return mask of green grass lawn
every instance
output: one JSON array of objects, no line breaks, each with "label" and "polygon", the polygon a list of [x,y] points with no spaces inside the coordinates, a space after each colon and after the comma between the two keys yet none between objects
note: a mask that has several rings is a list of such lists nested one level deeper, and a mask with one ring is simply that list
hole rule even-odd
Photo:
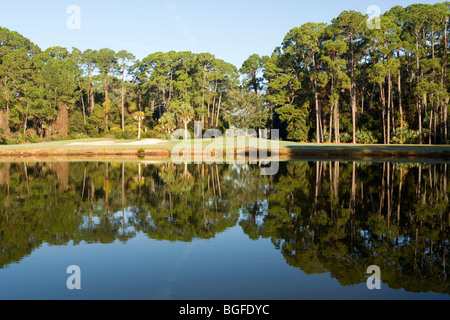
[{"label": "green grass lawn", "polygon": [[[100,138],[90,138],[86,139],[57,141],[32,144],[0,146],[0,155],[4,156],[13,155],[25,155],[32,154],[37,155],[42,154],[47,155],[68,154],[66,155],[76,154],[81,155],[85,153],[93,155],[96,153],[136,153],[143,150],[149,154],[168,154],[173,148],[179,144],[187,146],[191,145],[193,151],[196,140],[184,141],[171,141],[165,140],[159,144],[145,145],[128,145],[129,143],[138,142],[138,140],[119,140]],[[384,156],[395,157],[396,155],[405,157],[410,156],[430,157],[450,159],[450,146],[422,145],[364,145],[342,144],[316,144],[279,141],[278,144],[280,153],[287,157],[300,158],[303,156],[343,157],[344,156],[359,157]],[[236,150],[242,150],[247,147],[254,148],[270,149],[271,142],[254,138],[249,139],[241,138],[235,138],[235,144]],[[218,139],[204,139],[200,141],[203,149],[209,146],[226,150],[226,146],[222,138]],[[92,145],[92,143],[100,143],[106,141],[105,145]]]},{"label": "green grass lawn", "polygon": [[[0,145],[0,149],[41,149],[39,148],[48,149],[138,149],[143,146],[125,146],[119,144],[126,143],[130,143],[139,141],[137,140],[120,140],[116,139],[94,138],[85,138],[87,139],[71,140],[66,140],[47,142],[38,143],[32,144],[10,145]],[[167,140],[167,143],[157,145],[145,146],[143,147],[147,148],[166,148],[173,143]],[[89,145],[90,143],[99,142],[103,141],[111,141],[115,143],[112,145]],[[75,143],[78,145],[71,145]]]}]

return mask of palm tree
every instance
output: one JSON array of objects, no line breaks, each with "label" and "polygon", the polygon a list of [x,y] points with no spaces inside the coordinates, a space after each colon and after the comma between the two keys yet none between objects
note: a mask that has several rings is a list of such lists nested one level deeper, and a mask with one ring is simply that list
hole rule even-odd
[{"label": "palm tree", "polygon": [[187,104],[183,104],[177,109],[177,114],[181,122],[183,122],[185,127],[185,140],[189,139],[188,138],[188,132],[187,128],[188,124],[192,121],[195,115],[195,114],[194,110],[191,105]]}]

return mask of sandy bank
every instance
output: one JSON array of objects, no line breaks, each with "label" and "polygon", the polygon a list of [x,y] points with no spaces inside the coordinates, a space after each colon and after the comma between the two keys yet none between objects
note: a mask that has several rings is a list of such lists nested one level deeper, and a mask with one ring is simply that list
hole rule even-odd
[{"label": "sandy bank", "polygon": [[150,146],[157,145],[162,143],[166,143],[168,141],[157,139],[143,139],[143,140],[131,142],[123,143],[117,143],[113,141],[107,140],[103,141],[87,142],[78,142],[67,144],[67,146]]}]

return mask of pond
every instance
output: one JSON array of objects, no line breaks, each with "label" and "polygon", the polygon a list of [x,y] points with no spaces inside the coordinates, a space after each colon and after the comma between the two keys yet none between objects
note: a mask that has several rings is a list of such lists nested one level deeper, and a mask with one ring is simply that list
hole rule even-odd
[{"label": "pond", "polygon": [[[131,299],[166,300],[256,300],[363,299],[450,299],[449,258],[450,220],[448,162],[391,162],[301,161],[281,162],[276,176],[263,176],[259,165],[246,163],[221,165],[209,164],[178,165],[162,162],[4,162],[0,163],[0,299]],[[380,289],[369,290],[369,266],[379,267]],[[70,288],[70,284],[78,284],[79,288]]]}]

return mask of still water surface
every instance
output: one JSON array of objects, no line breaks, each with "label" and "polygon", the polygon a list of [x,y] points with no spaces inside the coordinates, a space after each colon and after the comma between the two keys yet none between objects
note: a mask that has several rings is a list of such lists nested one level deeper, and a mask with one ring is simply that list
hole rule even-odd
[{"label": "still water surface", "polygon": [[[330,162],[297,162],[282,163],[276,176],[261,176],[259,165],[201,165],[177,166],[173,164],[82,162],[0,163],[0,299],[219,299],[223,300],[378,299],[450,299],[449,263],[450,213],[448,167],[446,163]],[[81,272],[81,290],[69,290],[65,284],[69,276],[66,271],[70,265],[79,265]],[[381,290],[368,290],[366,269],[372,265],[380,266],[381,273]]]}]

